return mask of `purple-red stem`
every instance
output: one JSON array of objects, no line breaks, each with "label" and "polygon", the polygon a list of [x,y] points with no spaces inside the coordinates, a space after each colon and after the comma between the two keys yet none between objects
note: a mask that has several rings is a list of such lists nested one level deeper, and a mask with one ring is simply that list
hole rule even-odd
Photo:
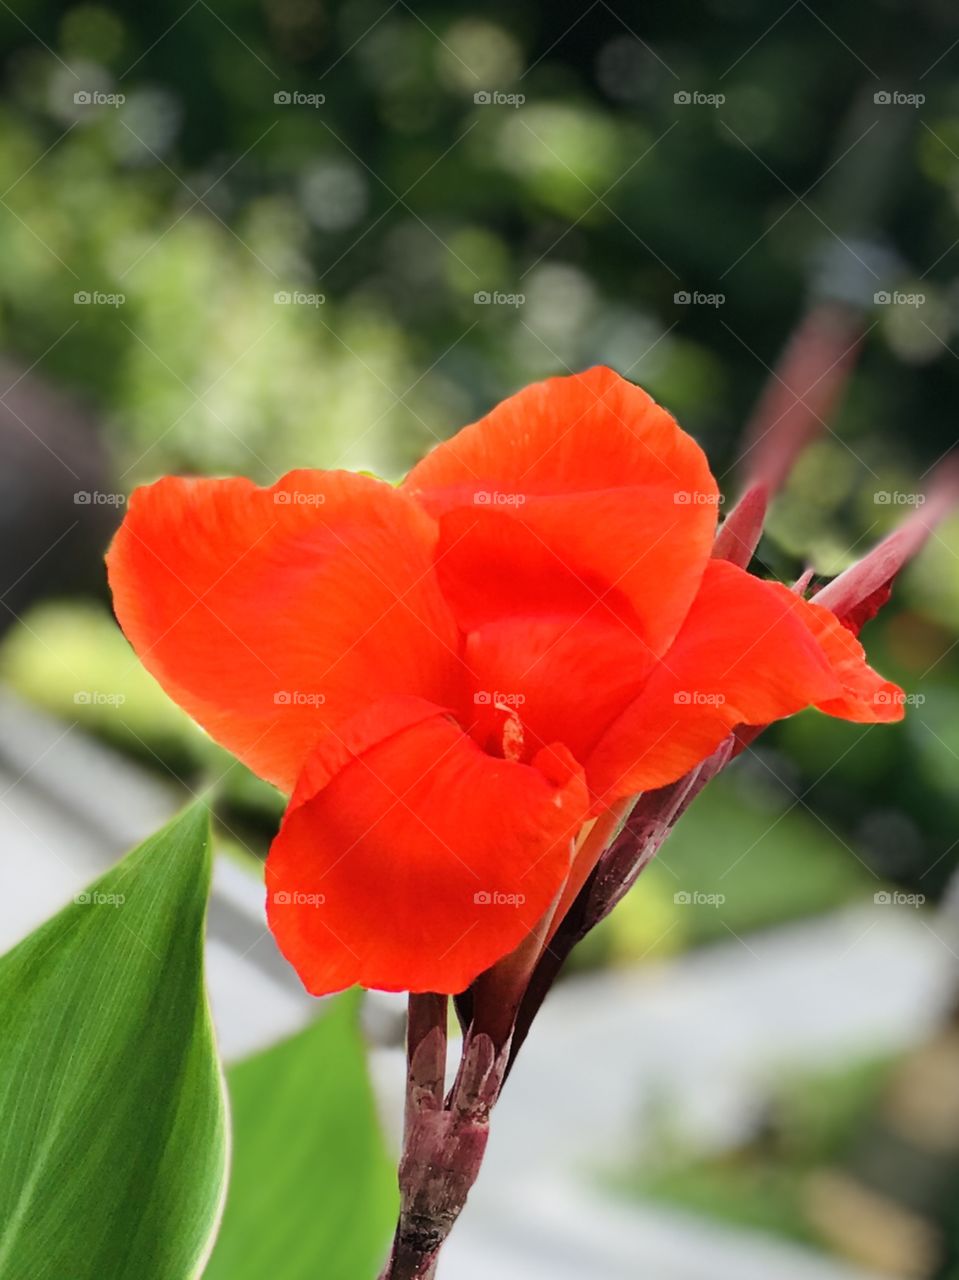
[{"label": "purple-red stem", "polygon": [[409,1004],[407,1092],[403,1151],[399,1166],[400,1212],[391,1254],[379,1280],[432,1280],[441,1248],[464,1205],[478,1174],[488,1139],[490,1112],[502,1086],[506,1053],[497,1052],[488,1034],[466,1032],[460,1066],[449,1094],[444,1100],[447,996],[411,995]]}]

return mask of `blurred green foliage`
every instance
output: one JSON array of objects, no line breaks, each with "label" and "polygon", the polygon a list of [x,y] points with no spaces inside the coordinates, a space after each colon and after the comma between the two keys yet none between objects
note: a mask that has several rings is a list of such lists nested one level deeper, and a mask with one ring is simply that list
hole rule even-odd
[{"label": "blurred green foliage", "polygon": [[[773,25],[760,0],[711,0],[686,13],[617,14],[615,6],[485,7],[480,11],[376,3],[195,5],[175,16],[127,4],[60,7],[32,0],[0,14],[8,54],[0,134],[0,242],[7,268],[0,286],[1,339],[33,359],[50,348],[43,369],[86,392],[104,409],[128,480],[176,467],[239,469],[264,478],[292,465],[366,465],[392,472],[507,390],[532,378],[601,360],[632,371],[704,438],[718,464],[732,462],[739,427],[800,307],[825,249],[837,255],[828,274],[863,276],[871,291],[922,283],[926,306],[877,309],[865,361],[836,425],[841,466],[922,470],[952,442],[956,363],[948,348],[956,311],[953,201],[959,180],[959,102],[951,60],[929,66],[956,34],[949,9],[887,0],[873,22],[851,4],[832,15],[832,31],[801,5]],[[873,91],[888,86],[926,94],[922,109],[875,106]],[[722,308],[676,306],[678,289],[723,292]],[[74,307],[75,290],[123,293],[123,307]],[[526,296],[524,305],[476,307],[473,294],[497,289]],[[322,305],[275,305],[274,294],[298,289],[326,297]],[[720,107],[676,104],[676,92],[722,93]],[[94,91],[125,96],[120,106],[75,103]],[[474,101],[492,92],[524,97],[520,106]],[[317,106],[273,99],[298,94],[324,97]]]},{"label": "blurred green foliage", "polygon": [[738,1225],[778,1235],[809,1245],[829,1246],[812,1221],[809,1212],[810,1182],[820,1171],[841,1163],[851,1152],[895,1067],[895,1059],[873,1057],[836,1068],[791,1075],[770,1087],[763,1101],[761,1121],[753,1137],[738,1148],[710,1156],[691,1156],[676,1137],[665,1132],[651,1165],[647,1156],[638,1170],[619,1174],[614,1181],[620,1190]]}]

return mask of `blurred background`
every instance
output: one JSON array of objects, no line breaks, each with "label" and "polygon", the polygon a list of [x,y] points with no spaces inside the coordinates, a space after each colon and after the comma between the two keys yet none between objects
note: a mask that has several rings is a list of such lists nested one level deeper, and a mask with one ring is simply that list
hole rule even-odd
[{"label": "blurred background", "polygon": [[[282,808],[281,798],[212,745],[141,671],[111,620],[101,556],[131,487],[166,472],[241,473],[267,483],[292,466],[351,467],[397,478],[426,449],[528,381],[605,362],[651,391],[705,447],[730,501],[758,458],[773,466],[785,433],[809,446],[774,507],[755,567],[779,578],[835,574],[920,505],[932,471],[955,443],[959,352],[959,14],[945,1],[814,4],[728,0],[657,8],[605,3],[505,4],[196,0],[167,8],[13,0],[0,6],[0,590],[2,941],[9,946],[199,786],[218,779],[221,850],[210,950],[223,1048],[237,1058],[307,1024],[314,1013],[263,933],[258,868]],[[863,729],[807,713],[770,732],[698,800],[630,899],[584,944],[532,1036],[504,1100],[486,1172],[440,1275],[701,1278],[959,1277],[959,921],[954,886],[959,840],[959,521],[939,528],[865,638],[874,662],[911,695],[903,726]],[[387,1128],[395,1122],[403,1016],[394,1001],[371,1000],[364,1019]]]}]

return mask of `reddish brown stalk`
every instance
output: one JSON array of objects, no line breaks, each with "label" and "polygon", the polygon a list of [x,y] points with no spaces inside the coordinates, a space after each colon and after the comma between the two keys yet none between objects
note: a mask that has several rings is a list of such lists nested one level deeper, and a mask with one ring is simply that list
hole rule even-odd
[{"label": "reddish brown stalk", "polygon": [[[505,1054],[497,1054],[489,1035],[466,1033],[460,1067],[448,1097],[442,1099],[442,1076],[437,1089],[438,1046],[442,1038],[444,1065],[447,997],[415,996],[411,996],[411,1047],[417,1034],[422,1035],[410,1054],[404,1148],[399,1167],[400,1213],[390,1257],[379,1280],[430,1280],[434,1275],[439,1253],[463,1207],[480,1168],[488,1139],[490,1111],[500,1092],[504,1076]],[[443,1001],[424,1010],[420,1001]],[[442,1029],[437,1018],[442,1011]]]},{"label": "reddish brown stalk", "polygon": [[769,379],[746,428],[743,457],[746,489],[762,483],[771,496],[783,486],[798,455],[825,427],[840,398],[857,359],[864,325],[857,311],[830,301],[814,305],[796,328]]},{"label": "reddish brown stalk", "polygon": [[872,549],[866,556],[823,587],[814,597],[816,602],[827,607],[857,633],[887,600],[894,580],[900,571],[919,551],[941,521],[954,510],[959,499],[959,460],[950,457],[935,473],[924,501],[906,521]]},{"label": "reddish brown stalk", "polygon": [[726,560],[742,568],[747,568],[759,543],[767,511],[769,495],[765,484],[757,483],[747,489],[736,505],[721,524],[716,537],[712,554],[713,558]]},{"label": "reddish brown stalk", "polygon": [[857,312],[832,302],[816,304],[798,325],[768,381],[747,426],[742,456],[743,493],[719,528],[713,555],[746,569],[758,545],[769,501],[779,492],[804,448],[824,429],[843,392],[859,353],[862,324]]}]

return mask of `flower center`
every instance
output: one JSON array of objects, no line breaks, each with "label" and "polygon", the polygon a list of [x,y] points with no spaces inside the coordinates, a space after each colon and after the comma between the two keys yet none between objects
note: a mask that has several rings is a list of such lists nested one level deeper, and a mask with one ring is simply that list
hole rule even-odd
[{"label": "flower center", "polygon": [[496,710],[506,715],[502,725],[502,754],[505,759],[515,761],[522,760],[524,748],[524,735],[522,723],[515,709],[504,703],[496,705]]},{"label": "flower center", "polygon": [[527,742],[527,735],[519,713],[521,709],[515,696],[490,691],[477,693],[474,697],[473,716],[469,729],[470,734],[487,754],[510,761],[524,761],[533,745]]}]

